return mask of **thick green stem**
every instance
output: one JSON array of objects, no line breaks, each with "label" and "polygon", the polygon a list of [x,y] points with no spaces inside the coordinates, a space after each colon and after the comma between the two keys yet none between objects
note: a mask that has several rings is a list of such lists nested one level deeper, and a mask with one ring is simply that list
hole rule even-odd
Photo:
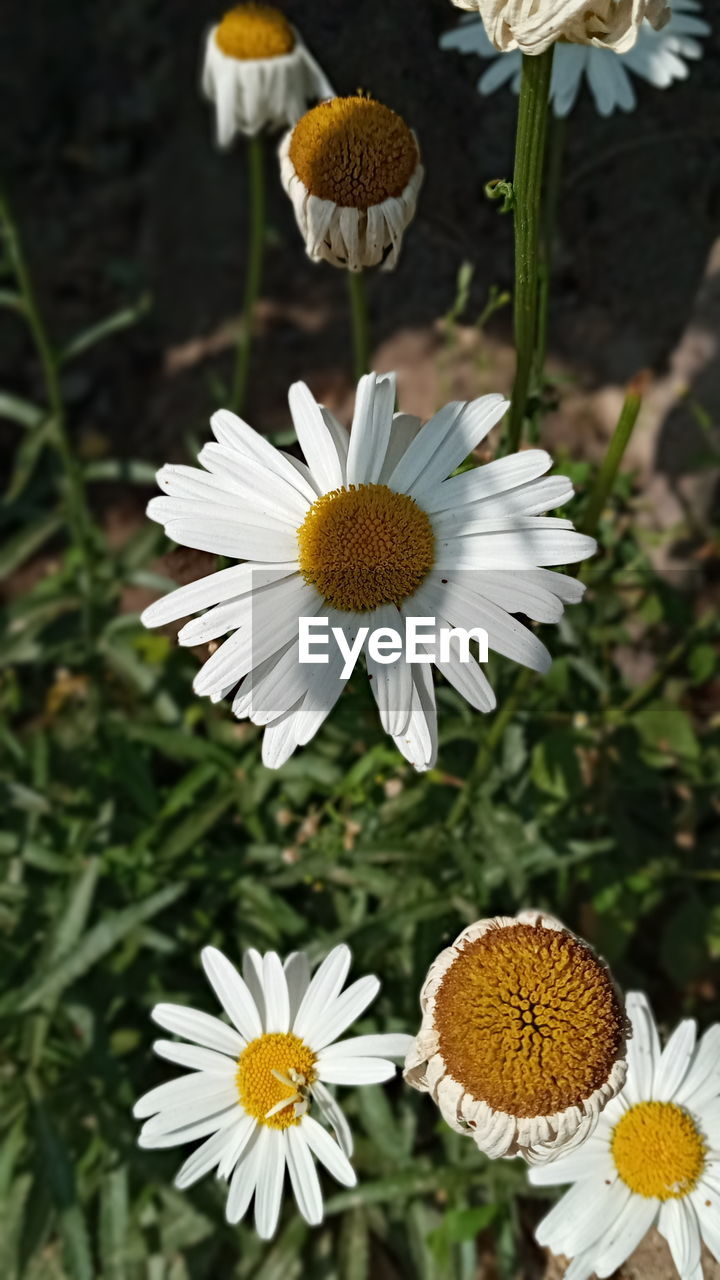
[{"label": "thick green stem", "polygon": [[86,637],[89,641],[92,594],[92,522],[86,496],[82,472],[74,453],[67,433],[64,407],[59,379],[59,365],[57,354],[50,341],[40,311],[18,231],[8,203],[4,196],[0,195],[0,220],[9,258],[23,302],[23,312],[34,341],[42,369],[51,424],[51,439],[62,462],[65,498],[70,529],[82,568],[80,586],[85,605]]},{"label": "thick green stem", "polygon": [[365,279],[362,271],[356,272],[347,272],[350,299],[354,360],[354,373],[357,381],[369,370],[370,348],[369,325],[365,284]]},{"label": "thick green stem", "polygon": [[545,194],[542,213],[539,250],[539,293],[537,333],[534,377],[538,388],[542,389],[547,346],[548,323],[553,247],[561,186],[562,168],[567,136],[567,119],[555,117],[550,105],[549,110]]},{"label": "thick green stem", "polygon": [[243,410],[246,396],[254,325],[255,307],[261,289],[265,235],[265,206],[264,153],[262,137],[257,135],[249,138],[247,146],[248,159],[249,219],[248,249],[242,325],[238,342],[231,400],[231,408],[237,412]]},{"label": "thick green stem", "polygon": [[514,324],[517,365],[509,421],[509,451],[516,451],[521,441],[531,377],[535,361],[538,327],[538,250],[548,106],[554,50],[553,46],[538,56],[524,55],[517,130],[513,196],[515,252]]}]

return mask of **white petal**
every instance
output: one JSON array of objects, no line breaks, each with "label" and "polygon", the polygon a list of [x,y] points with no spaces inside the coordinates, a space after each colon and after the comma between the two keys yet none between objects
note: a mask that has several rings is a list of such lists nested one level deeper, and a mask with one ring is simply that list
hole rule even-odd
[{"label": "white petal", "polygon": [[333,438],[320,408],[305,383],[297,382],[291,386],[288,397],[290,409],[299,443],[311,472],[322,492],[329,492],[342,486],[344,482],[344,473]]},{"label": "white petal", "polygon": [[632,1195],[613,1224],[603,1236],[601,1247],[595,1262],[595,1269],[600,1280],[610,1276],[630,1255],[640,1243],[653,1224],[659,1209],[659,1200]]},{"label": "white petal", "polygon": [[316,1156],[338,1182],[345,1186],[351,1187],[356,1184],[356,1176],[352,1167],[340,1148],[327,1132],[311,1116],[307,1115],[301,1121],[302,1136]]},{"label": "white petal", "polygon": [[572,1256],[602,1240],[614,1224],[631,1194],[626,1185],[617,1178],[608,1185],[605,1180],[582,1181],[572,1186],[540,1222],[535,1233],[536,1240],[541,1245],[550,1247],[555,1252]]},{"label": "white petal", "polygon": [[201,1108],[208,1115],[230,1104],[237,1095],[232,1077],[225,1078],[199,1071],[178,1078],[155,1087],[138,1099],[133,1108],[133,1115],[138,1119],[152,1116],[159,1112],[184,1106]]},{"label": "white petal", "polygon": [[253,1117],[242,1113],[232,1131],[232,1139],[225,1149],[218,1165],[217,1174],[218,1178],[229,1178],[238,1161],[248,1145],[257,1127],[257,1123]]},{"label": "white petal", "polygon": [[551,517],[517,517],[507,521],[494,520],[495,528],[479,529],[480,522],[476,522],[476,532],[460,537],[451,536],[439,541],[436,548],[435,570],[478,571],[502,568],[506,571],[531,569],[543,566],[563,566],[591,557],[598,550],[595,539],[576,531]]},{"label": "white petal", "polygon": [[319,1079],[324,1082],[346,1085],[363,1085],[383,1082],[394,1077],[397,1067],[391,1062],[382,1058],[366,1057],[345,1057],[326,1060],[321,1054],[318,1059],[317,1070]]},{"label": "white petal", "polygon": [[689,1197],[682,1199],[669,1199],[662,1204],[659,1216],[658,1229],[667,1241],[676,1267],[681,1277],[687,1276],[700,1266],[701,1254],[701,1236],[696,1212]]},{"label": "white petal", "polygon": [[557,1186],[590,1178],[614,1180],[616,1173],[607,1143],[590,1138],[577,1149],[548,1163],[531,1167],[528,1171],[528,1179],[532,1185],[543,1186]]},{"label": "white petal", "polygon": [[651,1098],[656,1071],[660,1056],[660,1047],[658,1035],[651,1009],[647,1000],[643,993],[629,992],[626,1001],[626,1009],[632,1025],[632,1035],[628,1042],[627,1052],[628,1058],[628,1071],[623,1093],[630,1105]]},{"label": "white petal", "polygon": [[674,1098],[678,1104],[698,1109],[705,1101],[720,1095],[720,1024],[715,1024],[708,1029],[701,1038],[693,1061],[683,1082]]},{"label": "white petal", "polygon": [[197,1181],[217,1165],[229,1144],[234,1144],[237,1129],[242,1123],[243,1117],[238,1121],[236,1126],[216,1132],[191,1154],[179,1169],[173,1184],[180,1190],[187,1188]]},{"label": "white petal", "polygon": [[323,1203],[318,1174],[300,1125],[289,1127],[285,1132],[287,1165],[292,1188],[299,1211],[305,1220],[311,1225],[318,1225],[323,1219]]},{"label": "white petal", "polygon": [[233,1125],[238,1119],[237,1098],[232,1105],[224,1110],[188,1124],[183,1123],[184,1113],[177,1126],[167,1130],[157,1125],[158,1116],[146,1122],[139,1134],[138,1145],[144,1149],[152,1149],[169,1148],[202,1138]]},{"label": "white petal", "polygon": [[424,505],[427,512],[453,511],[464,505],[492,498],[533,481],[544,474],[554,464],[551,457],[545,450],[531,449],[486,463],[443,481],[432,494],[427,495]]},{"label": "white petal", "polygon": [[215,1093],[205,1095],[194,1100],[186,1100],[171,1106],[164,1106],[162,1110],[147,1120],[141,1132],[147,1137],[171,1134],[175,1137],[175,1132],[202,1121],[213,1121],[213,1126],[208,1125],[208,1132],[223,1126],[225,1113],[231,1108],[239,1106],[237,1090],[234,1085],[221,1088]]},{"label": "white petal", "polygon": [[261,1020],[246,984],[236,969],[220,951],[212,947],[205,947],[201,954],[202,963],[207,977],[224,1009],[242,1035],[249,1041],[260,1036],[263,1030]]},{"label": "white petal", "polygon": [[389,439],[380,473],[378,479],[378,483],[386,483],[401,458],[417,435],[421,427],[421,420],[413,415],[396,412],[393,416]]},{"label": "white petal", "polygon": [[310,968],[307,954],[303,952],[290,953],[284,963],[284,967],[288,990],[290,1008],[291,1026],[295,1019],[301,1003],[306,993],[310,983]]},{"label": "white petal", "polygon": [[237,1056],[232,1057],[192,1044],[188,1045],[174,1041],[156,1040],[153,1045],[154,1052],[172,1062],[189,1069],[227,1077],[233,1077],[237,1067]]},{"label": "white petal", "polygon": [[227,410],[220,410],[211,417],[212,430],[220,443],[254,459],[263,467],[284,479],[295,488],[312,504],[316,496],[310,486],[289,463],[287,459],[267,439],[260,435],[234,414]]},{"label": "white petal", "polygon": [[160,1002],[151,1012],[152,1019],[166,1030],[174,1033],[203,1046],[237,1058],[244,1048],[246,1043],[245,1039],[239,1035],[235,1029],[228,1026],[218,1018],[203,1012],[184,1006]]},{"label": "white petal", "polygon": [[351,961],[351,951],[346,945],[342,944],[333,949],[324,960],[313,977],[301,1003],[292,1027],[294,1034],[312,1044],[312,1037],[318,1024],[322,1025],[322,1020],[326,1009],[342,988],[348,973]]},{"label": "white petal", "polygon": [[141,616],[142,624],[148,627],[160,626],[190,615],[202,609],[235,599],[255,589],[260,585],[279,580],[297,572],[297,560],[274,565],[253,561],[233,566],[202,578],[177,589],[149,606]]},{"label": "white petal", "polygon": [[[368,674],[383,728],[390,735],[402,734],[407,726],[411,712],[413,687],[412,670],[401,652],[399,658],[391,663],[382,663],[376,660],[368,647],[366,651],[366,661]],[[395,605],[389,604],[372,611],[367,620],[371,636],[380,630],[393,630],[402,637],[403,632],[400,613]]]},{"label": "white petal", "polygon": [[352,1037],[342,1041],[337,1041],[324,1048],[320,1056],[323,1061],[349,1056],[353,1057],[374,1056],[404,1059],[415,1038],[405,1033],[379,1033]]},{"label": "white petal", "polygon": [[327,1004],[324,1012],[316,1017],[309,1040],[312,1049],[317,1053],[344,1032],[360,1015],[377,996],[380,989],[380,982],[374,975],[368,975],[357,980],[343,993]]},{"label": "white petal", "polygon": [[258,1159],[259,1164],[255,1197],[255,1228],[261,1239],[270,1239],[276,1231],[280,1211],[285,1167],[285,1144],[282,1131],[265,1127],[260,1138],[262,1149]]},{"label": "white petal", "polygon": [[347,484],[376,483],[381,473],[391,431],[395,396],[395,375],[378,376],[372,373],[363,376],[358,384],[356,402],[347,461]]},{"label": "white petal", "polygon": [[263,957],[255,948],[248,948],[243,955],[243,977],[259,1015],[264,1030],[267,1030],[265,1018],[265,999],[263,987]]},{"label": "white petal", "polygon": [[683,1082],[694,1054],[696,1038],[696,1024],[694,1020],[686,1020],[679,1024],[669,1039],[662,1053],[655,1075],[652,1097],[660,1101],[671,1101]]},{"label": "white petal", "polygon": [[423,505],[423,496],[434,490],[477,446],[489,431],[505,415],[508,405],[501,395],[488,395],[466,404],[457,401],[448,405],[425,424],[398,464],[389,480],[390,487],[410,494]]},{"label": "white petal", "polygon": [[290,1026],[290,1009],[287,982],[283,968],[277,953],[271,952],[264,955],[263,966],[263,985],[265,996],[266,1016],[265,1031],[286,1033]]},{"label": "white petal", "polygon": [[230,1183],[226,1209],[226,1220],[232,1224],[239,1222],[245,1214],[255,1191],[263,1149],[262,1136],[269,1131],[266,1127],[255,1126],[242,1158],[235,1167]]},{"label": "white petal", "polygon": [[349,1160],[352,1155],[354,1146],[352,1132],[342,1109],[331,1093],[322,1082],[316,1080],[312,1086],[311,1093],[323,1119],[329,1124],[342,1151]]}]

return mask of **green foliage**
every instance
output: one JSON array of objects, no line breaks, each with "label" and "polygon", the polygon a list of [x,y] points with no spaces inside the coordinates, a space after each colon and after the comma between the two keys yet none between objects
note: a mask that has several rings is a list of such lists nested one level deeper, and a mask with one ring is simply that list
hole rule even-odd
[{"label": "green foliage", "polygon": [[[375,1273],[423,1280],[473,1280],[479,1241],[492,1245],[501,1275],[528,1274],[518,1251],[536,1208],[516,1162],[492,1164],[442,1124],[430,1103],[401,1085],[345,1092],[346,1109],[357,1138],[358,1188],[343,1192],[328,1183],[326,1224],[310,1232],[287,1199],[277,1240],[264,1247],[247,1226],[232,1228],[223,1219],[223,1189],[209,1178],[183,1195],[171,1188],[181,1152],[138,1150],[131,1103],[168,1073],[151,1055],[150,1007],[160,999],[213,1009],[197,955],[210,942],[237,958],[244,947],[307,949],[314,960],[340,939],[350,942],[356,972],[379,972],[384,988],[361,1030],[415,1029],[419,992],[429,961],[461,928],[478,917],[534,904],[551,908],[606,953],[623,984],[648,989],[662,1019],[693,1011],[705,1023],[719,1013],[712,968],[720,958],[717,828],[720,739],[715,698],[717,622],[696,617],[692,599],[655,577],[633,531],[634,489],[622,476],[600,519],[601,557],[588,569],[588,596],[548,638],[556,660],[547,678],[526,677],[502,661],[490,667],[501,711],[491,718],[474,714],[449,687],[440,688],[440,765],[427,776],[414,775],[382,734],[365,679],[359,674],[316,739],[276,774],[261,765],[258,731],[190,693],[197,659],[163,635],[148,635],[121,601],[128,584],[160,592],[170,585],[157,568],[163,540],[149,524],[118,549],[80,508],[70,523],[73,492],[57,474],[63,446],[47,410],[5,395],[0,410],[24,431],[5,504],[4,572],[33,569],[13,582],[1,636],[0,720],[2,805],[0,911],[2,1066],[0,1077],[0,1274],[10,1280],[290,1280],[295,1276],[363,1280]],[[104,462],[87,472],[100,508],[103,482],[148,483],[148,464]],[[69,359],[131,321],[127,310],[68,344],[58,360]],[[623,651],[641,652],[649,671],[642,684],[628,684],[617,656]],[[595,473],[584,463],[576,467],[581,517]]]}]

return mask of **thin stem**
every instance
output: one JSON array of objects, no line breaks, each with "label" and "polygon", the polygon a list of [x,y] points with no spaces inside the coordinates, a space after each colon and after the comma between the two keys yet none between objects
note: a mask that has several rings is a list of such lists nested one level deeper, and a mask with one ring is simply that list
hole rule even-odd
[{"label": "thin stem", "polygon": [[544,368],[546,356],[553,249],[561,185],[562,169],[567,137],[567,119],[556,117],[549,105],[547,156],[545,184],[545,195],[542,212],[539,249],[539,295],[535,369],[535,381],[538,389],[542,389]]},{"label": "thin stem", "polygon": [[549,94],[552,72],[554,46],[538,56],[524,55],[517,129],[513,197],[515,244],[514,324],[517,366],[509,420],[509,451],[515,451],[520,444],[535,357],[538,322],[538,249],[542,188]]},{"label": "thin stem", "polygon": [[261,289],[265,236],[265,206],[264,149],[262,136],[256,135],[249,138],[247,146],[248,162],[249,216],[248,250],[242,326],[238,342],[230,407],[238,413],[244,406],[246,394],[254,325],[255,307]]},{"label": "thin stem", "polygon": [[90,615],[92,592],[92,522],[86,496],[82,473],[72,449],[66,427],[64,407],[59,379],[59,365],[57,354],[50,341],[40,311],[18,231],[6,198],[0,194],[0,219],[10,261],[23,302],[23,310],[34,341],[41,365],[52,426],[51,438],[63,465],[65,494],[72,536],[83,566],[80,585],[85,604],[85,618],[86,640],[90,639]]},{"label": "thin stem", "polygon": [[471,802],[473,790],[485,777],[492,763],[494,750],[499,744],[508,725],[516,713],[524,694],[532,679],[532,670],[525,668],[518,673],[513,689],[489,728],[479,747],[475,761],[467,777],[464,788],[459,794],[450,812],[448,823],[452,827],[463,817]]},{"label": "thin stem", "polygon": [[597,475],[586,506],[581,527],[582,532],[591,535],[595,534],[602,510],[613,488],[618,471],[638,418],[642,402],[641,380],[639,379],[629,385],[617,425]]},{"label": "thin stem", "polygon": [[354,359],[354,372],[357,381],[369,370],[370,349],[369,325],[365,281],[363,271],[353,272],[348,271],[347,275],[350,298]]}]

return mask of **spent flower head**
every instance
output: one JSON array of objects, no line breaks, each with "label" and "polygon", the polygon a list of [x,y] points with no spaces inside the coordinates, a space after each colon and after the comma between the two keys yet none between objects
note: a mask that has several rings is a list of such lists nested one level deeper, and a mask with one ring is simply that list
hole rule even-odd
[{"label": "spent flower head", "polygon": [[622,1002],[608,969],[589,947],[551,916],[529,910],[516,917],[497,917],[472,924],[432,963],[421,993],[422,1025],[406,1059],[405,1080],[417,1089],[430,1093],[448,1124],[458,1132],[471,1135],[480,1149],[493,1158],[521,1154],[529,1161],[540,1163],[554,1159],[561,1150],[579,1145],[592,1132],[603,1108],[622,1086],[626,1070],[626,1023]]},{"label": "spent flower head", "polygon": [[205,95],[215,103],[217,135],[220,146],[228,146],[237,133],[251,137],[265,129],[280,129],[297,120],[312,100],[330,97],[333,91],[323,72],[283,13],[268,5],[250,2],[239,5],[227,12],[221,21],[209,31],[206,42],[202,82]]},{"label": "spent flower head", "polygon": [[538,55],[559,41],[596,46],[623,52],[632,47],[636,40],[642,23],[646,19],[657,29],[669,20],[670,10],[669,0],[539,0],[466,0],[452,0],[459,8],[479,12],[491,42],[501,52],[518,49],[527,54]]},{"label": "spent flower head", "polygon": [[424,173],[415,136],[399,114],[369,97],[360,95],[323,102],[305,114],[285,137],[280,148],[281,180],[293,204],[296,220],[311,258],[355,271],[381,264],[386,270],[395,266],[404,233],[413,217]]}]

